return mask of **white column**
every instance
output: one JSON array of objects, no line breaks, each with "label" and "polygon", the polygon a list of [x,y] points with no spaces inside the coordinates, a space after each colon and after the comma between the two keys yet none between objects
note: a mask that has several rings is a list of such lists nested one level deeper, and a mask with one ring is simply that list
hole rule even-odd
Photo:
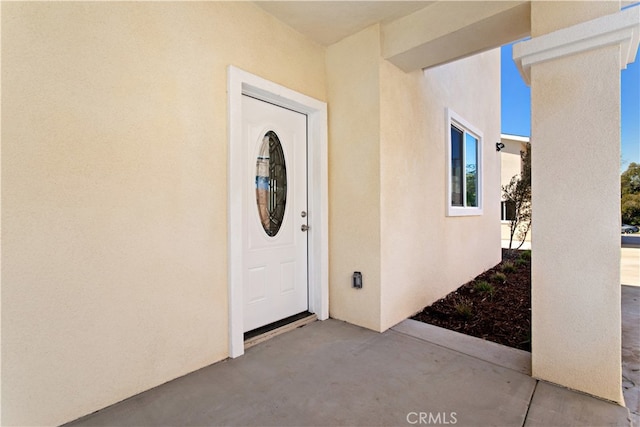
[{"label": "white column", "polygon": [[[621,388],[620,238],[620,70],[635,59],[640,28],[640,8],[632,8],[621,12],[602,9],[604,2],[572,2],[571,7],[557,6],[550,2],[532,2],[532,39],[514,46],[514,59],[531,88],[533,149],[532,154],[533,233],[532,300],[532,373],[535,377],[623,404]],[[576,15],[590,20],[576,24]]]}]

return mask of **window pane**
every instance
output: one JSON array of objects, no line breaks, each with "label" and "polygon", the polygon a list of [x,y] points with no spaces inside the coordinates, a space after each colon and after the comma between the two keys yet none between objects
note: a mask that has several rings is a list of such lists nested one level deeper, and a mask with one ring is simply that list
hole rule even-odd
[{"label": "window pane", "polygon": [[462,188],[463,172],[462,167],[463,157],[463,132],[455,127],[451,125],[451,202],[452,206],[463,206],[463,192]]},{"label": "window pane", "polygon": [[471,207],[478,207],[478,199],[477,195],[478,191],[478,172],[477,168],[478,162],[477,156],[478,140],[470,134],[466,134],[465,143],[466,181],[466,206]]}]

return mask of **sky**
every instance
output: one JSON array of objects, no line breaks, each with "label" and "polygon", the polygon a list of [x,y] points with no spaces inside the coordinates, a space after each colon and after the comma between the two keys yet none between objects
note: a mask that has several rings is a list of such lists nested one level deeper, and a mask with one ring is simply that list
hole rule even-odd
[{"label": "sky", "polygon": [[[524,136],[530,136],[530,89],[523,81],[512,58],[512,45],[502,46],[502,63],[501,67],[502,83],[502,133]],[[621,73],[621,149],[622,153],[621,160],[621,171],[625,170],[631,162],[640,163],[640,51],[634,63],[628,65]]]}]

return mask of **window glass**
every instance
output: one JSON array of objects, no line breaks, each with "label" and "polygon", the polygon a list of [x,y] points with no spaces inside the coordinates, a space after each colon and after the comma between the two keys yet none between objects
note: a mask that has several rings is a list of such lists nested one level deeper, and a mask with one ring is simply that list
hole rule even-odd
[{"label": "window glass", "polygon": [[256,163],[256,200],[260,221],[265,232],[269,236],[275,236],[281,227],[285,212],[287,191],[287,182],[286,165],[283,150],[279,139],[275,132],[269,131],[264,135]]},{"label": "window glass", "polygon": [[465,143],[465,153],[464,153],[466,173],[466,206],[471,207],[478,207],[478,202],[477,192],[478,188],[478,164],[477,151],[478,141],[475,137],[468,133],[467,132]]},{"label": "window glass", "polygon": [[462,188],[463,172],[462,168],[463,162],[463,131],[451,125],[451,204],[454,206],[463,206],[463,193]]}]

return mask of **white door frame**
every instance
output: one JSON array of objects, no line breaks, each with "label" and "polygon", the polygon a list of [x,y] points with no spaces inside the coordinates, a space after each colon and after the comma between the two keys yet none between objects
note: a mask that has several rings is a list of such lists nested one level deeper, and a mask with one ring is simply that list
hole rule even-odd
[{"label": "white door frame", "polygon": [[316,314],[319,320],[328,319],[328,195],[327,108],[325,103],[294,91],[232,66],[228,66],[228,73],[228,263],[229,331],[229,357],[234,358],[244,354],[242,244],[243,191],[242,152],[242,96],[247,95],[307,115],[308,166],[308,223],[310,227],[308,237],[308,265],[309,311]]}]

